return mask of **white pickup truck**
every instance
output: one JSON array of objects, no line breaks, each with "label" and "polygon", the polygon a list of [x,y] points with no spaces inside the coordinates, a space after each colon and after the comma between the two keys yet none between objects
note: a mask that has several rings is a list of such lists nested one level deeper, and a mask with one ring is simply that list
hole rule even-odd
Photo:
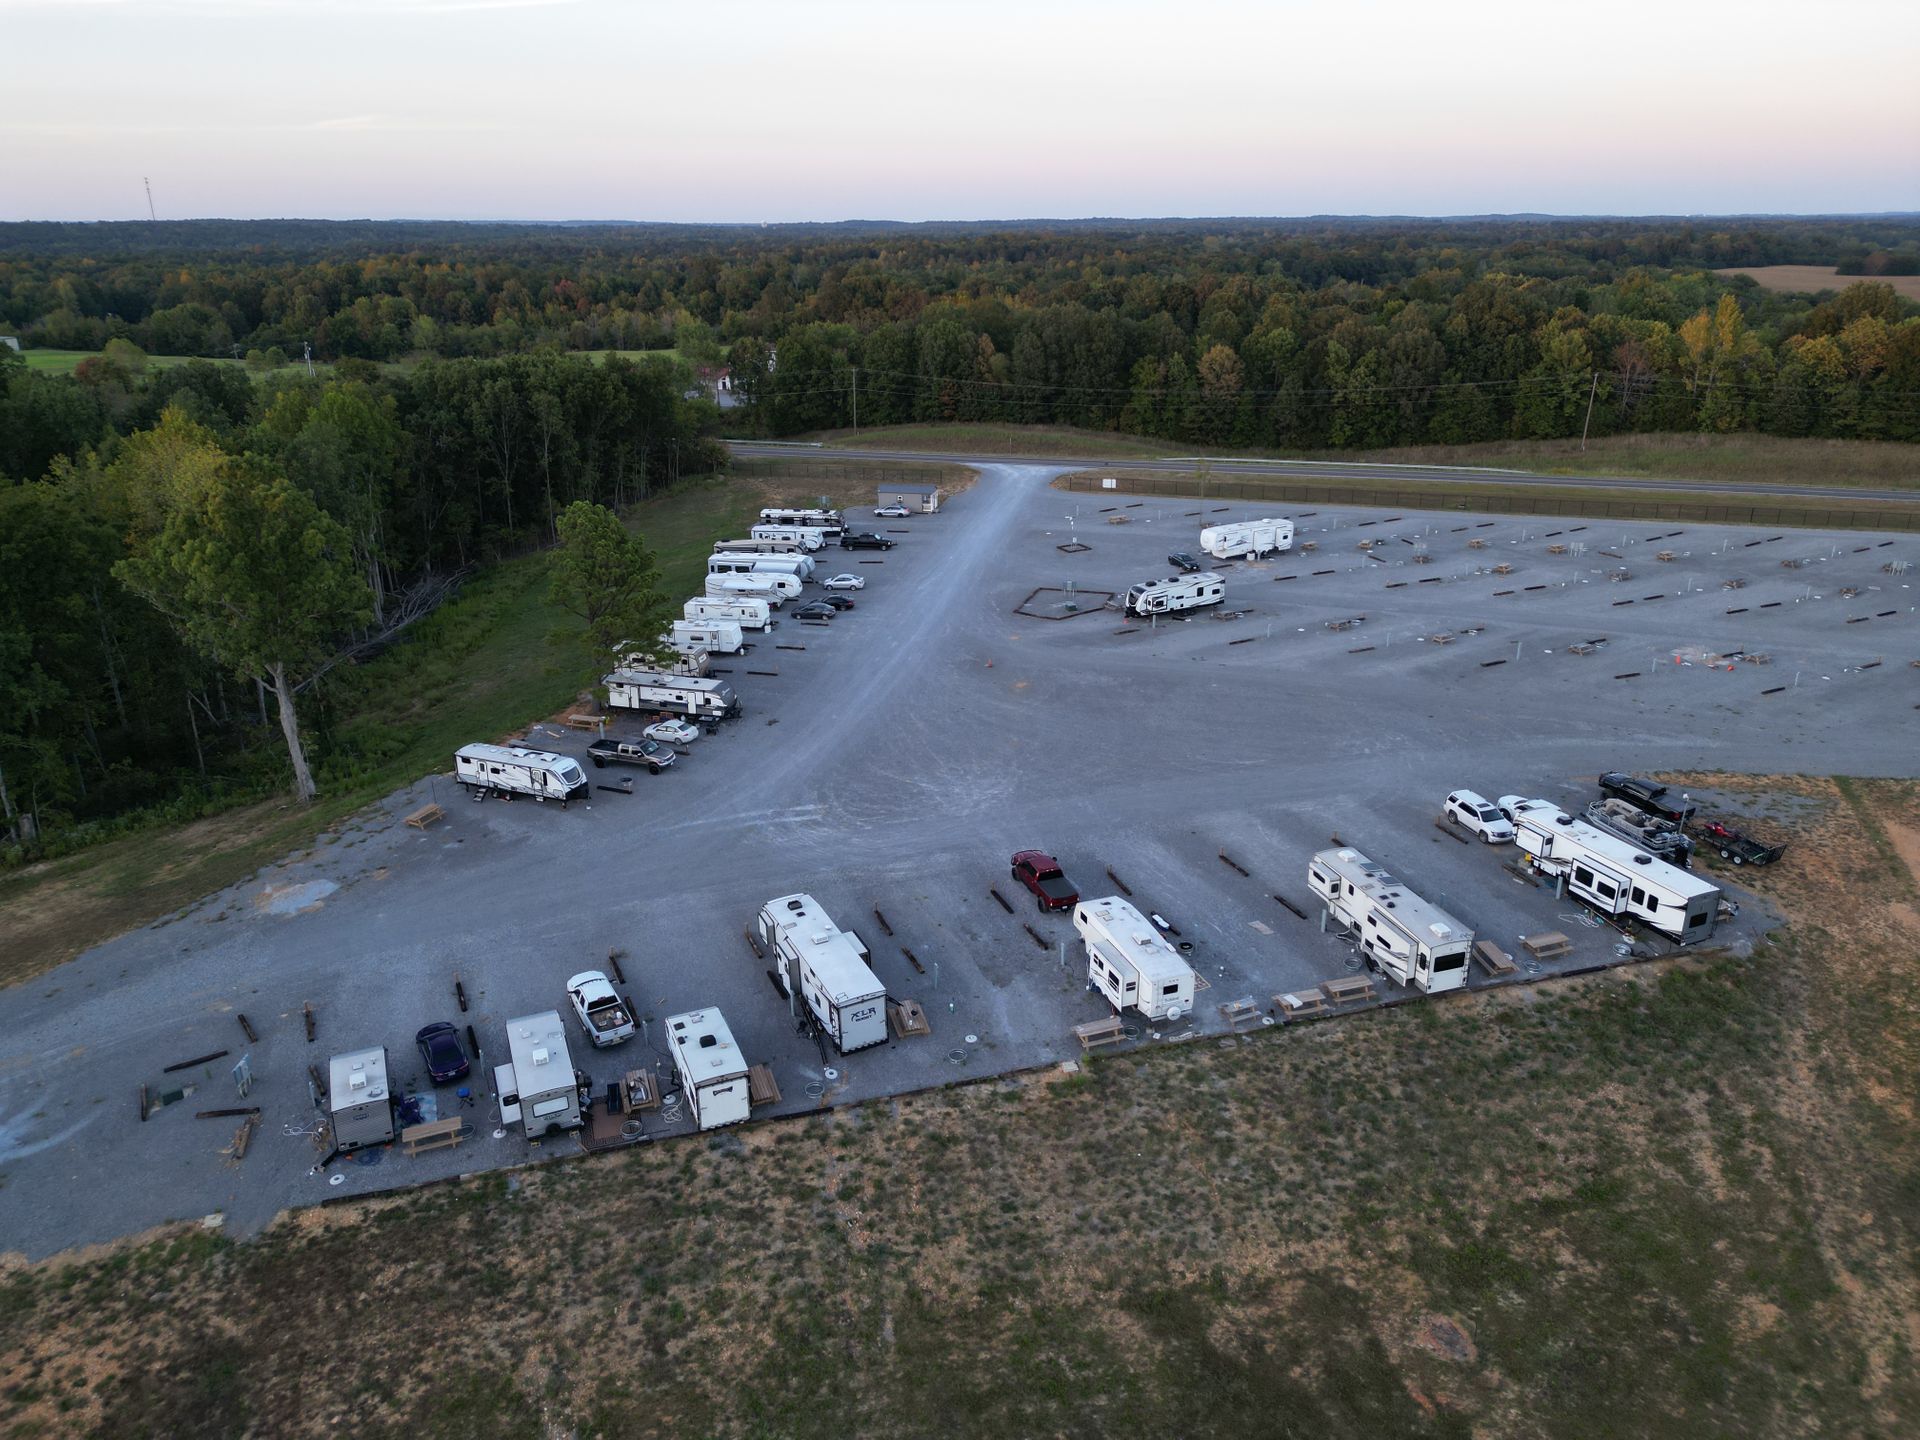
[{"label": "white pickup truck", "polygon": [[591,969],[571,977],[567,983],[568,994],[573,1008],[591,1043],[600,1048],[616,1045],[630,1038],[636,1032],[631,1005],[616,992],[604,973]]}]

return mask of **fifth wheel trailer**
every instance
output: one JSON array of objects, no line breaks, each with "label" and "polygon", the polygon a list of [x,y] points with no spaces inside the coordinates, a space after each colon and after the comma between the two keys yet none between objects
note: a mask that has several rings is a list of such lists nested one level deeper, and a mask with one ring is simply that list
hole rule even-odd
[{"label": "fifth wheel trailer", "polygon": [[1465,988],[1474,932],[1447,912],[1415,895],[1383,868],[1353,848],[1337,848],[1316,853],[1309,864],[1309,888],[1322,899],[1332,917],[1350,929],[1359,940],[1362,953],[1398,982],[1429,993]]},{"label": "fifth wheel trailer", "polygon": [[720,1010],[709,1008],[667,1017],[666,1025],[673,1061],[696,1126],[703,1131],[747,1120],[750,1113],[749,1068]]},{"label": "fifth wheel trailer", "polygon": [[388,1143],[394,1136],[392,1097],[387,1076],[387,1055],[383,1046],[331,1057],[329,1064],[329,1110],[334,1142],[341,1151]]},{"label": "fifth wheel trailer", "polygon": [[1199,572],[1135,584],[1126,593],[1124,607],[1126,613],[1143,616],[1221,604],[1224,596],[1224,580],[1214,572]]},{"label": "fifth wheel trailer", "polygon": [[759,940],[774,958],[777,977],[789,997],[799,996],[843,1054],[886,1040],[885,989],[866,963],[869,952],[856,933],[841,930],[810,895],[794,894],[770,900],[758,914],[755,927]]},{"label": "fifth wheel trailer", "polygon": [[1204,552],[1216,559],[1256,558],[1291,548],[1294,536],[1294,525],[1288,519],[1260,519],[1202,528],[1200,535],[1200,546]]},{"label": "fifth wheel trailer", "polygon": [[706,577],[704,590],[705,598],[725,600],[757,599],[772,609],[780,608],[787,596],[770,577],[744,574],[715,574],[710,572]]},{"label": "fifth wheel trailer", "polygon": [[717,678],[680,676],[656,670],[621,669],[602,677],[608,691],[608,708],[647,711],[666,711],[701,720],[735,719],[743,712],[730,683]]},{"label": "fifth wheel trailer", "polygon": [[811,552],[823,548],[827,534],[823,529],[812,527],[768,525],[754,525],[749,532],[754,541],[788,542],[798,546],[802,551]]},{"label": "fifth wheel trailer", "polygon": [[[801,553],[768,554],[751,551],[734,552],[716,549],[709,557],[709,573],[742,573],[789,574],[803,583],[811,580],[816,572],[818,563],[812,555]],[[749,568],[743,571],[736,568],[730,571],[719,562],[730,562],[735,566],[745,563]]]},{"label": "fifth wheel trailer", "polygon": [[1517,847],[1536,871],[1563,879],[1569,892],[1603,915],[1637,920],[1684,945],[1709,939],[1720,914],[1722,891],[1701,877],[1657,858],[1626,840],[1573,817],[1551,801],[1519,800],[1512,804]]},{"label": "fifth wheel trailer", "polygon": [[503,1124],[521,1123],[529,1140],[579,1127],[582,1123],[578,1082],[567,1045],[565,1027],[557,1010],[515,1018],[507,1023],[510,1062],[494,1067]]},{"label": "fifth wheel trailer", "polygon": [[1176,1020],[1193,1011],[1196,975],[1179,954],[1131,904],[1117,896],[1080,902],[1074,910],[1074,925],[1087,947],[1089,982],[1118,1010],[1133,1008],[1149,1020]]},{"label": "fifth wheel trailer", "polygon": [[821,530],[830,538],[837,538],[846,529],[841,511],[830,509],[763,508],[759,513],[759,523],[763,525],[790,526]]},{"label": "fifth wheel trailer", "polygon": [[729,621],[694,621],[682,620],[674,622],[670,632],[664,638],[674,649],[683,653],[700,650],[712,653],[732,655],[741,653],[746,648],[740,624]]},{"label": "fifth wheel trailer", "polygon": [[800,576],[771,564],[773,557],[711,556],[708,562],[708,588],[712,594],[712,583],[716,578],[764,580],[768,587],[784,599],[796,598],[801,592]]},{"label": "fifth wheel trailer", "polygon": [[589,783],[577,762],[557,753],[488,744],[471,744],[456,751],[456,779],[478,798],[489,793],[530,795],[541,801],[551,798],[560,800],[563,804],[588,794]]}]

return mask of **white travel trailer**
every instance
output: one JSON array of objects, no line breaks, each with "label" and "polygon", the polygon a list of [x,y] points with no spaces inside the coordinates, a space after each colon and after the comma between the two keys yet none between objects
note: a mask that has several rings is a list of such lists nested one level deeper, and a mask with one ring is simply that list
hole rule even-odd
[{"label": "white travel trailer", "polygon": [[1474,932],[1445,911],[1409,891],[1387,871],[1353,848],[1320,851],[1309,863],[1309,886],[1324,902],[1328,914],[1355,934],[1363,954],[1399,983],[1431,993],[1465,988]]},{"label": "white travel trailer", "polygon": [[1134,584],[1126,593],[1124,607],[1126,613],[1143,616],[1167,613],[1223,603],[1224,582],[1221,576],[1212,572],[1199,572]]},{"label": "white travel trailer", "polygon": [[869,952],[855,932],[841,931],[810,895],[794,894],[768,901],[755,920],[758,938],[774,959],[777,976],[789,997],[800,997],[843,1054],[886,1040],[885,989],[866,963]]},{"label": "white travel trailer", "polygon": [[495,1067],[494,1073],[503,1124],[521,1123],[529,1140],[580,1127],[582,1120],[578,1082],[567,1045],[565,1028],[558,1012],[550,1010],[508,1021],[509,1063]]},{"label": "white travel trailer", "polygon": [[786,600],[800,595],[802,581],[798,575],[773,563],[775,557],[727,556],[709,556],[708,567],[708,584],[717,578],[748,578],[765,581],[772,591]]},{"label": "white travel trailer", "polygon": [[764,631],[772,629],[776,623],[771,616],[771,608],[765,600],[744,596],[725,599],[698,597],[686,600],[683,612],[686,620],[700,622],[727,621],[737,624],[744,630]]},{"label": "white travel trailer", "polygon": [[764,524],[751,527],[750,534],[755,541],[793,543],[806,553],[822,549],[826,539],[826,530],[814,527]]},{"label": "white travel trailer", "polygon": [[603,681],[607,688],[610,708],[646,711],[666,711],[699,720],[718,720],[736,718],[743,712],[730,683],[717,678],[681,676],[658,670],[623,669],[604,676]]},{"label": "white travel trailer", "polygon": [[1181,956],[1129,902],[1117,897],[1081,901],[1074,909],[1074,925],[1087,947],[1089,984],[1100,991],[1117,1010],[1132,1008],[1149,1020],[1177,1020],[1193,1011],[1197,977]]},{"label": "white travel trailer", "polygon": [[386,1050],[382,1047],[332,1056],[329,1062],[329,1110],[335,1148],[345,1151],[386,1143],[394,1138],[392,1099],[388,1081]]},{"label": "white travel trailer", "polygon": [[759,523],[763,525],[794,526],[822,531],[829,538],[835,539],[846,530],[841,512],[830,509],[762,508],[759,514]]},{"label": "white travel trailer", "polygon": [[754,537],[718,540],[714,543],[713,553],[788,554],[802,554],[819,547],[810,547],[796,540],[757,538],[758,526]]},{"label": "white travel trailer", "polygon": [[778,609],[789,596],[775,584],[772,578],[762,575],[724,573],[720,574],[709,573],[705,581],[705,598],[722,600],[757,599],[772,609]]},{"label": "white travel trailer", "polygon": [[747,1120],[750,1113],[748,1067],[720,1010],[709,1008],[667,1017],[666,1026],[674,1064],[697,1129],[704,1131]]},{"label": "white travel trailer", "polygon": [[662,638],[676,650],[687,653],[697,650],[729,655],[740,654],[746,648],[741,626],[731,620],[697,621],[682,620],[674,622],[670,633]]},{"label": "white travel trailer", "polygon": [[1202,528],[1199,544],[1205,553],[1217,559],[1256,558],[1291,548],[1294,536],[1294,525],[1288,519],[1261,519]]},{"label": "white travel trailer", "polygon": [[709,571],[713,573],[714,562],[748,562],[752,568],[730,572],[723,570],[718,573],[739,573],[790,574],[803,582],[811,579],[816,569],[816,561],[812,556],[800,553],[762,554],[751,552],[716,551],[709,558]]},{"label": "white travel trailer", "polygon": [[1512,805],[1517,847],[1536,871],[1564,879],[1565,889],[1603,915],[1635,919],[1685,945],[1709,939],[1719,916],[1722,892],[1707,880],[1655,857],[1626,840],[1571,816],[1551,801],[1517,800]]},{"label": "white travel trailer", "polygon": [[557,753],[488,744],[470,744],[456,752],[456,780],[468,788],[477,800],[491,793],[529,795],[541,801],[551,798],[565,803],[588,794],[589,782],[577,761]]}]

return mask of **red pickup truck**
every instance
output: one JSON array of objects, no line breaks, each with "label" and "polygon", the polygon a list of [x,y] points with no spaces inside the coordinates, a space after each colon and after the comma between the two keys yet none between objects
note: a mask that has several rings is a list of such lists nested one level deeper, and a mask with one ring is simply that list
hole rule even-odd
[{"label": "red pickup truck", "polygon": [[1045,852],[1030,850],[1016,853],[1011,860],[1012,879],[1025,886],[1036,897],[1039,909],[1043,912],[1073,908],[1079,898],[1077,889],[1065,876],[1055,858]]}]

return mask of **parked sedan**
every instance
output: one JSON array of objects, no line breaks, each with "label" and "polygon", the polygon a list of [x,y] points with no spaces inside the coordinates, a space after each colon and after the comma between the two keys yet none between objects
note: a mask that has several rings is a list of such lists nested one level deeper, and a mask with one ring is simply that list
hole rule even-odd
[{"label": "parked sedan", "polygon": [[685,720],[669,719],[660,721],[646,727],[642,733],[645,738],[661,743],[673,745],[690,744],[698,738],[699,730]]},{"label": "parked sedan", "polygon": [[830,620],[836,617],[839,612],[834,606],[823,601],[813,601],[798,607],[791,612],[794,617],[801,620]]},{"label": "parked sedan", "polygon": [[907,506],[896,502],[885,506],[879,507],[874,510],[874,516],[884,518],[908,518],[912,513]]},{"label": "parked sedan", "polygon": [[821,582],[822,588],[831,591],[855,591],[863,589],[866,582],[864,577],[852,574],[841,574],[830,577]]},{"label": "parked sedan", "polygon": [[1174,552],[1167,556],[1168,562],[1184,572],[1198,572],[1204,567],[1197,558],[1186,552]]},{"label": "parked sedan", "polygon": [[817,603],[823,603],[831,606],[837,611],[854,608],[856,603],[853,599],[839,593],[829,593],[822,596]]},{"label": "parked sedan", "polygon": [[470,1063],[455,1025],[447,1022],[436,1022],[420,1029],[416,1035],[416,1045],[433,1084],[447,1084],[469,1075]]}]

